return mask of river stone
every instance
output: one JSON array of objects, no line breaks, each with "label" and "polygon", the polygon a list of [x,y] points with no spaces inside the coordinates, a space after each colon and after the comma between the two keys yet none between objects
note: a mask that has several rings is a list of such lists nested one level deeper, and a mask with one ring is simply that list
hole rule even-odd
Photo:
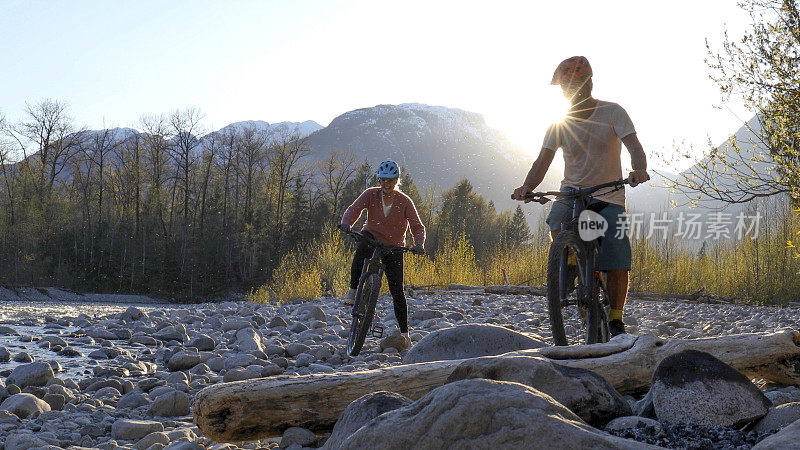
[{"label": "river stone", "polygon": [[122,396],[118,401],[116,407],[118,409],[134,409],[146,405],[150,403],[146,396],[142,392],[136,391],[132,391]]},{"label": "river stone", "polygon": [[245,367],[254,364],[257,360],[257,358],[251,354],[247,353],[241,353],[232,356],[226,359],[224,365],[224,369],[229,370],[238,367]]},{"label": "river stone", "polygon": [[651,388],[654,411],[659,421],[686,424],[690,423],[706,426],[720,425],[735,428],[762,417],[768,413],[771,402],[747,377],[708,353],[692,350],[685,350],[662,359],[654,374]]},{"label": "river stone", "polygon": [[765,417],[761,419],[754,429],[757,432],[767,432],[780,429],[800,419],[800,402],[794,402],[779,405],[779,406],[771,408]]},{"label": "river stone", "polygon": [[481,358],[462,362],[448,377],[448,382],[472,378],[479,378],[520,383],[548,394],[592,426],[601,428],[614,418],[632,415],[631,407],[606,379],[594,372],[585,369],[569,367],[557,364],[546,358],[523,356],[507,356],[502,358]]},{"label": "river stone", "polygon": [[11,353],[4,347],[0,347],[0,362],[5,363],[5,362],[9,362],[11,358]]},{"label": "river stone", "polygon": [[68,344],[65,340],[57,336],[49,335],[41,336],[40,343],[44,342],[48,342],[52,345],[50,346],[55,346],[66,347]]},{"label": "river stone", "polygon": [[187,345],[189,347],[195,347],[199,351],[212,351],[216,348],[216,343],[213,338],[205,334],[198,333],[194,335]]},{"label": "river stone", "polygon": [[136,307],[130,306],[123,312],[119,314],[119,318],[126,321],[130,322],[137,321],[148,318],[148,314]]},{"label": "river stone", "polygon": [[795,450],[800,449],[800,419],[787,426],[777,433],[766,438],[753,447],[752,450]]},{"label": "river stone", "polygon": [[273,345],[269,345],[264,348],[264,353],[269,356],[281,356],[285,353],[285,349],[282,345],[278,345],[272,344]]},{"label": "river stone", "polygon": [[113,424],[111,429],[113,438],[120,440],[139,440],[151,433],[164,431],[164,426],[159,422],[142,420],[124,419],[118,419]]},{"label": "river stone", "polygon": [[6,450],[24,450],[36,448],[51,448],[47,442],[31,433],[27,430],[11,434],[5,439],[4,446]]},{"label": "river stone", "polygon": [[462,359],[496,355],[519,350],[545,347],[546,343],[523,334],[498,326],[483,324],[471,324],[438,330],[427,335],[409,350],[403,359],[403,364],[408,364],[444,360]]},{"label": "river stone", "polygon": [[310,347],[304,344],[296,343],[291,343],[285,347],[286,353],[289,357],[295,357],[300,354],[309,351]]},{"label": "river stone", "polygon": [[325,443],[324,448],[329,449],[341,448],[344,441],[361,427],[382,414],[413,403],[412,400],[402,395],[391,392],[382,391],[363,396],[350,403],[342,413],[335,425],[331,435]]},{"label": "river stone", "polygon": [[12,383],[22,388],[29,386],[45,386],[49,380],[56,377],[50,364],[43,362],[34,362],[27,364],[17,366],[7,378],[7,383]]},{"label": "river stone", "polygon": [[196,352],[190,352],[182,350],[174,354],[169,360],[167,364],[169,370],[174,371],[188,370],[207,359],[204,355]]},{"label": "river stone", "polygon": [[137,442],[135,446],[137,450],[145,450],[151,447],[152,445],[157,444],[164,446],[168,445],[170,443],[170,439],[165,432],[152,432],[142,438]]},{"label": "river stone", "polygon": [[326,323],[327,319],[325,312],[319,305],[315,305],[310,308],[304,313],[304,320],[310,320],[312,319],[324,322]]},{"label": "river stone", "polygon": [[444,314],[438,310],[424,309],[419,309],[414,311],[413,311],[411,315],[411,319],[414,320],[423,321],[436,318],[443,318]]},{"label": "river stone", "polygon": [[195,442],[181,441],[176,441],[178,442],[173,442],[167,446],[161,450],[206,450],[206,447],[199,444]]},{"label": "river stone", "polygon": [[255,353],[263,353],[264,351],[263,343],[261,335],[252,328],[249,327],[240,329],[236,333],[236,339],[238,348],[240,352]]},{"label": "river stone", "polygon": [[379,345],[381,352],[389,348],[393,348],[399,351],[405,350],[408,346],[408,342],[404,338],[402,334],[398,333],[394,333],[387,336],[383,338],[379,341]]},{"label": "river stone", "polygon": [[3,325],[0,325],[0,335],[11,336],[20,336],[20,334],[18,331],[11,327]]},{"label": "river stone", "polygon": [[26,393],[19,393],[10,396],[0,404],[0,410],[6,410],[24,419],[37,412],[41,413],[42,412],[51,410],[50,405],[32,394]]},{"label": "river stone", "polygon": [[299,427],[290,427],[284,431],[280,443],[280,448],[284,449],[293,445],[298,445],[302,447],[311,447],[317,440],[315,433],[307,429]]},{"label": "river stone", "polygon": [[62,410],[66,400],[65,396],[60,394],[46,393],[43,397],[43,399],[50,407],[54,411],[58,411]]},{"label": "river stone", "polygon": [[181,343],[186,342],[188,338],[183,327],[179,325],[175,326],[168,326],[161,329],[154,333],[152,336],[163,341],[167,341],[172,340],[177,341]]},{"label": "river stone", "polygon": [[612,436],[585,424],[581,419],[548,395],[522,384],[479,379],[471,379],[453,382],[435,389],[411,404],[380,415],[359,429],[346,440],[340,448],[355,449],[375,448],[375,443],[380,442],[381,449],[500,448],[571,448],[617,449],[622,448],[656,448],[645,444]]},{"label": "river stone", "polygon": [[250,321],[241,319],[234,319],[226,321],[222,324],[222,330],[227,332],[228,331],[237,331],[243,329],[252,327],[252,323]]},{"label": "river stone", "polygon": [[100,328],[91,327],[84,329],[84,333],[94,339],[98,339],[115,340],[117,339],[117,335],[106,329]]},{"label": "river stone", "polygon": [[275,316],[269,323],[268,327],[271,328],[283,327],[287,327],[288,325],[286,321],[283,317],[279,316]]},{"label": "river stone", "polygon": [[227,371],[223,377],[223,382],[228,382],[241,381],[250,379],[261,378],[261,372],[259,371],[257,372],[248,368],[241,367],[237,367],[231,369]]},{"label": "river stone", "polygon": [[30,363],[34,361],[34,360],[33,356],[26,352],[22,351],[15,354],[14,354],[12,358],[14,362],[25,363]]},{"label": "river stone", "polygon": [[605,431],[618,431],[631,429],[646,428],[652,429],[652,435],[658,435],[662,430],[661,424],[655,420],[638,416],[627,416],[615,418],[604,427]]},{"label": "river stone", "polygon": [[71,357],[79,357],[83,356],[81,352],[74,348],[70,346],[66,346],[56,354],[60,356],[73,358]]},{"label": "river stone", "polygon": [[147,346],[159,346],[159,341],[151,336],[140,334],[134,334],[129,340],[129,344],[139,344]]},{"label": "river stone", "polygon": [[150,406],[149,411],[150,415],[164,417],[172,417],[189,415],[190,409],[190,401],[189,397],[186,393],[178,391],[173,391],[161,395],[155,398]]}]

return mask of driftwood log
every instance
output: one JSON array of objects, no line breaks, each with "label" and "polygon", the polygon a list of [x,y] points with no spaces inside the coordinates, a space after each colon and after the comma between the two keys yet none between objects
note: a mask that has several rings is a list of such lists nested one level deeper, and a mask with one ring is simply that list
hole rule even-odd
[{"label": "driftwood log", "polygon": [[[298,426],[320,431],[330,429],[350,402],[364,395],[383,390],[396,392],[416,400],[435,388],[444,384],[451,373],[464,359],[395,366],[363,372],[284,376],[219,384],[204,389],[195,397],[193,409],[195,421],[206,437],[218,442],[233,442],[258,439],[280,435],[287,427]],[[701,350],[713,355],[751,378],[760,378],[788,385],[800,385],[800,332],[792,330],[782,330],[774,333],[744,334],[691,340],[666,340],[650,335],[634,337],[624,336],[609,343],[568,347],[548,347],[505,354],[547,357],[564,365],[592,370],[603,376],[622,393],[642,393],[648,389],[656,366],[666,356],[687,349]],[[502,354],[483,358],[503,358]]]}]

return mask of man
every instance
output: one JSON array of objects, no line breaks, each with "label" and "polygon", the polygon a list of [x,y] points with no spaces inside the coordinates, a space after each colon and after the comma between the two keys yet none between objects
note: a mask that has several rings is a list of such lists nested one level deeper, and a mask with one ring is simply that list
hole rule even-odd
[{"label": "man", "polygon": [[[587,59],[581,55],[563,60],[556,69],[550,84],[560,85],[564,95],[572,104],[564,121],[548,127],[540,154],[532,166],[523,184],[515,190],[515,198],[520,199],[537,187],[542,181],[553,159],[557,149],[562,148],[565,166],[561,190],[588,187],[622,178],[621,159],[621,144],[624,144],[631,156],[632,170],[628,177],[631,186],[635,186],[650,179],[647,169],[646,157],[631,120],[625,110],[615,103],[598,100],[592,97],[592,70]],[[625,333],[622,315],[628,289],[631,254],[630,243],[626,233],[616,233],[625,210],[625,194],[624,189],[608,193],[599,193],[594,196],[599,203],[599,212],[609,224],[598,254],[598,268],[607,272],[611,309],[609,317],[609,329],[612,336]],[[571,219],[572,205],[567,201],[554,202],[547,220],[553,238],[561,229],[562,222]]]}]

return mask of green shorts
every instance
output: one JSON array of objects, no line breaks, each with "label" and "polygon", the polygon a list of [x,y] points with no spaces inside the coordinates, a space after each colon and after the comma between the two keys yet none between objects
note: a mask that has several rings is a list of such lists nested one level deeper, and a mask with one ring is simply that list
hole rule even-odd
[{"label": "green shorts", "polygon": [[[622,224],[626,220],[624,206],[609,203],[604,208],[597,212],[606,219],[608,226],[601,242],[598,254],[598,270],[631,270],[631,246],[627,231]],[[562,223],[569,222],[572,217],[572,211],[575,199],[565,199],[559,198],[552,206],[546,221],[551,231],[562,230]],[[590,200],[589,205],[602,203],[596,200]]]}]

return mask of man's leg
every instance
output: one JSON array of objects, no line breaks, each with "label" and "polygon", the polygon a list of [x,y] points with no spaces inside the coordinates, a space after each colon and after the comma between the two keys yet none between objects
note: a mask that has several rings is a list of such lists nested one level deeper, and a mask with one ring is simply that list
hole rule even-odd
[{"label": "man's leg", "polygon": [[625,270],[607,270],[608,280],[608,286],[610,298],[610,304],[612,311],[619,310],[619,317],[613,317],[614,313],[609,319],[622,319],[622,313],[628,292],[629,276],[629,272]]}]

